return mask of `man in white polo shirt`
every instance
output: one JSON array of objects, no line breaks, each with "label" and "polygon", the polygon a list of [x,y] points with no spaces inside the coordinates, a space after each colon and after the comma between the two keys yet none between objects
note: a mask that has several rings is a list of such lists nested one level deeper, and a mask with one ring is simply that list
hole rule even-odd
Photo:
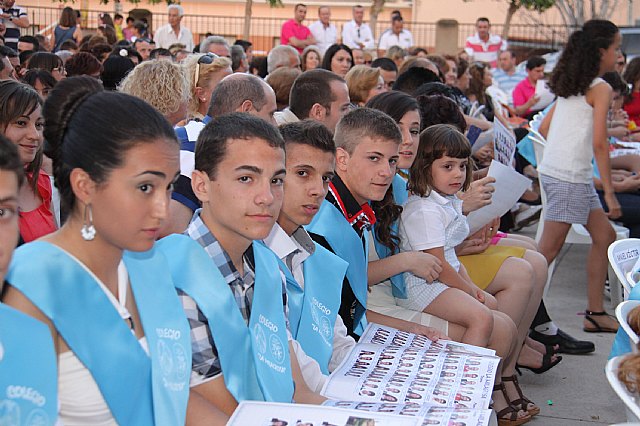
[{"label": "man in white polo shirt", "polygon": [[329,6],[320,6],[318,10],[318,21],[312,23],[309,27],[309,29],[316,41],[316,45],[320,50],[323,55],[329,47],[337,42],[337,31],[335,25],[330,22],[331,12]]},{"label": "man in white polo shirt", "polygon": [[374,38],[370,26],[363,22],[364,16],[364,9],[362,5],[357,5],[352,8],[353,20],[350,21],[344,24],[342,34],[342,42],[352,49],[374,49]]},{"label": "man in white polo shirt", "polygon": [[378,56],[380,57],[384,56],[386,50],[393,46],[398,46],[407,49],[414,45],[413,37],[409,30],[404,29],[404,24],[402,16],[398,15],[392,16],[391,29],[386,31],[381,35],[378,46]]},{"label": "man in white polo shirt", "polygon": [[169,23],[159,28],[156,32],[155,37],[156,47],[168,49],[172,45],[178,43],[185,45],[185,49],[190,52],[193,51],[194,43],[192,33],[187,27],[181,26],[181,21],[184,14],[183,8],[179,5],[173,4],[168,6],[168,17]]}]

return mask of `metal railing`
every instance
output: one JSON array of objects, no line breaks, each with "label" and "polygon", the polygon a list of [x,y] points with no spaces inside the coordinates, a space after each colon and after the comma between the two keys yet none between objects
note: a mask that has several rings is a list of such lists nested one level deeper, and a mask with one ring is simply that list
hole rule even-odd
[{"label": "metal railing", "polygon": [[[561,25],[549,25],[511,24],[509,41],[512,45],[533,48],[557,49],[565,43],[572,29]],[[196,43],[207,33],[221,35],[231,40],[242,37],[244,25],[244,16],[185,15],[182,24],[192,30]],[[250,40],[254,45],[254,50],[266,52],[279,43],[280,29],[284,21],[280,18],[253,17],[251,23]],[[28,10],[31,26],[27,33],[46,32],[45,29],[54,27],[59,18],[61,9],[52,7],[30,7]],[[437,24],[426,22],[405,22],[405,28],[411,31],[416,45],[433,51],[435,47]],[[103,11],[85,10],[82,14],[82,28],[93,31],[99,23],[98,16]],[[462,48],[467,37],[475,33],[475,24],[459,23],[458,28],[458,46]],[[154,13],[149,19],[149,28],[152,32],[169,21],[166,13]],[[376,38],[390,26],[390,21],[378,21],[375,30]],[[348,20],[333,20],[340,36],[343,26]],[[491,27],[494,33],[501,34],[503,25],[495,24]]]}]

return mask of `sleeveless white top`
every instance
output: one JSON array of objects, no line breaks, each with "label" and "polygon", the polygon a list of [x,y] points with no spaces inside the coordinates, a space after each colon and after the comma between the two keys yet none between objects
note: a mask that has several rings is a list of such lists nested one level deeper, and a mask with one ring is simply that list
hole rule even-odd
[{"label": "sleeveless white top", "polygon": [[[586,97],[583,95],[566,98],[558,97],[553,117],[550,125],[543,159],[538,167],[538,171],[543,174],[566,182],[590,184],[593,178],[593,169],[592,165],[593,155],[593,107],[586,102]],[[589,88],[606,81],[598,77],[591,84]]]},{"label": "sleeveless white top", "polygon": [[[98,387],[90,372],[79,360],[71,350],[58,355],[59,367],[59,374],[58,385],[60,412],[59,419],[63,426],[100,425],[117,425]],[[124,264],[121,260],[118,269],[118,296],[117,300],[101,281],[81,262],[70,254],[66,253],[75,260],[95,279],[120,315],[125,321],[131,317],[125,306],[128,282],[128,275]],[[139,342],[143,349],[148,353],[146,338],[142,337]],[[117,372],[114,372],[114,380],[117,380]]]}]

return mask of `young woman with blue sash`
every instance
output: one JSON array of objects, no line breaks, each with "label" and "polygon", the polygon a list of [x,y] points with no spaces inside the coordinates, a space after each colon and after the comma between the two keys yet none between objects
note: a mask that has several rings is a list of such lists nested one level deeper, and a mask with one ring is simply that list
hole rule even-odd
[{"label": "young woman with blue sash", "polygon": [[61,421],[66,425],[85,424],[135,424],[145,425],[224,424],[225,417],[197,395],[190,395],[189,384],[191,353],[189,327],[174,289],[166,259],[153,245],[167,216],[170,190],[179,169],[179,147],[171,127],[159,113],[141,100],[119,93],[105,92],[96,80],[86,77],[74,77],[63,81],[50,95],[44,109],[47,154],[53,161],[55,180],[68,218],[60,231],[17,249],[7,276],[9,284],[4,299],[6,303],[49,325],[58,357],[58,382]]},{"label": "young woman with blue sash", "polygon": [[[57,416],[57,388],[56,383],[57,369],[53,341],[46,325],[31,317],[0,302],[0,425],[27,425],[36,424],[44,426],[52,426],[56,424]],[[4,277],[19,235],[18,216],[18,193],[25,180],[22,163],[15,145],[0,135],[0,294],[2,293]]]}]

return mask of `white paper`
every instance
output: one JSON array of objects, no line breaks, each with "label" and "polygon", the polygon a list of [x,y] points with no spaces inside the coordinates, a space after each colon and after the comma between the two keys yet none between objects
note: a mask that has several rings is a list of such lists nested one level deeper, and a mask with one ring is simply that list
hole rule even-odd
[{"label": "white paper", "polygon": [[360,341],[342,363],[330,376],[322,392],[326,397],[341,400],[369,402],[429,404],[444,407],[454,408],[487,409],[490,401],[497,367],[500,359],[498,357],[478,355],[473,353],[483,349],[448,341],[431,342],[427,339],[416,339],[414,334],[401,332],[392,328],[371,324],[365,334],[367,343]]},{"label": "white paper", "polygon": [[508,128],[497,118],[493,121],[494,127],[494,160],[506,165],[511,166],[516,150],[516,146],[517,144],[515,135],[512,130]]},{"label": "white paper", "polygon": [[495,189],[490,204],[470,213],[467,217],[471,235],[493,220],[497,217],[500,217],[512,208],[526,190],[531,185],[531,181],[526,177],[518,173],[510,167],[493,160],[489,168],[488,175],[493,177],[497,180],[493,185]]},{"label": "white paper", "polygon": [[537,80],[536,86],[535,95],[539,96],[538,102],[529,109],[532,111],[537,111],[542,110],[552,103],[555,99],[555,95],[551,92],[547,84],[547,80]]},{"label": "white paper", "polygon": [[459,422],[463,422],[468,426],[488,426],[492,410],[457,409],[442,407],[426,404],[406,404],[378,403],[346,401],[328,400],[323,405],[327,406],[381,413],[387,413],[406,416],[421,417],[423,425],[437,425],[446,426]]},{"label": "white paper", "polygon": [[422,419],[418,417],[411,417],[382,413],[368,412],[323,406],[296,404],[273,403],[254,401],[244,401],[239,404],[226,426],[313,426],[418,426],[422,424]]}]

